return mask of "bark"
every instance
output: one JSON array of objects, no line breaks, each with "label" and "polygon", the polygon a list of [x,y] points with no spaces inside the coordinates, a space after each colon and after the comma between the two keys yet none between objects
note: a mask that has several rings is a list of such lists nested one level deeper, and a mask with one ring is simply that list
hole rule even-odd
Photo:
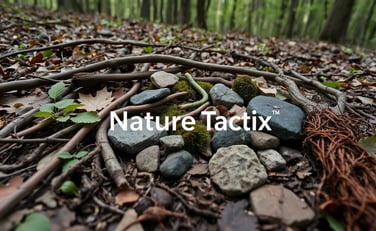
[{"label": "bark", "polygon": [[252,15],[254,7],[254,2],[253,0],[249,0],[248,4],[248,8],[247,23],[248,24],[247,27],[249,33],[252,33]]},{"label": "bark", "polygon": [[146,20],[150,20],[150,0],[144,0],[142,1],[141,10],[141,14],[140,14],[142,18]]},{"label": "bark", "polygon": [[205,8],[206,4],[206,0],[197,0],[197,19],[198,27],[203,29],[207,30],[206,17],[206,12]]},{"label": "bark", "polygon": [[326,22],[324,27],[321,32],[319,38],[321,40],[325,40],[330,42],[337,43],[341,41],[345,37],[348,26],[351,16],[353,5],[354,7],[355,0],[335,0],[331,10],[331,12]]},{"label": "bark", "polygon": [[310,28],[314,19],[315,19],[316,13],[314,9],[313,8],[314,4],[314,0],[310,0],[309,5],[309,12],[307,22],[304,28],[303,36],[307,36],[308,31],[310,31]]},{"label": "bark", "polygon": [[293,31],[295,20],[296,13],[296,9],[298,4],[298,0],[291,0],[290,5],[289,13],[287,22],[286,26],[286,30],[285,34],[287,38],[291,38],[293,35]]},{"label": "bark", "polygon": [[177,0],[173,0],[173,11],[172,22],[173,24],[177,24],[178,20],[177,21],[178,17],[178,2]]},{"label": "bark", "polygon": [[157,0],[153,0],[152,4],[153,6],[153,21],[157,21],[158,19],[158,2]]}]

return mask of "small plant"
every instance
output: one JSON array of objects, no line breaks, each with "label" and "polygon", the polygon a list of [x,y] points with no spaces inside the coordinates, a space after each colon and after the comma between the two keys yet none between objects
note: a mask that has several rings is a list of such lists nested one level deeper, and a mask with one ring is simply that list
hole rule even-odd
[{"label": "small plant", "polygon": [[41,106],[38,112],[34,113],[34,117],[38,117],[51,118],[59,122],[67,122],[69,119],[75,123],[94,123],[100,121],[100,119],[96,113],[97,112],[86,112],[78,113],[74,116],[71,114],[79,107],[84,105],[82,104],[74,103],[74,99],[66,99],[58,101],[57,100],[63,93],[65,89],[65,84],[61,81],[53,85],[52,85],[48,92],[49,97],[55,102],[53,103],[48,103]]},{"label": "small plant", "polygon": [[67,180],[66,182],[65,180],[59,188],[60,192],[61,192],[66,195],[69,196],[75,196],[77,194],[78,190],[77,186],[76,185],[73,181]]},{"label": "small plant", "polygon": [[250,76],[240,75],[234,81],[232,87],[233,90],[237,93],[244,99],[245,103],[248,103],[250,100],[251,99],[257,95],[258,95],[258,89],[257,84],[255,81],[254,82]]},{"label": "small plant", "polygon": [[79,158],[80,159],[88,154],[88,152],[86,151],[80,151],[80,152],[73,154],[72,154],[68,152],[63,152],[59,154],[59,158],[65,161],[62,167],[62,170],[65,171],[71,167],[72,166],[79,162]]},{"label": "small plant", "polygon": [[36,213],[32,213],[26,216],[25,220],[21,223],[17,225],[17,227],[13,230],[18,231],[27,231],[32,230],[49,231],[51,228],[50,222],[47,216],[41,213],[34,212]]}]

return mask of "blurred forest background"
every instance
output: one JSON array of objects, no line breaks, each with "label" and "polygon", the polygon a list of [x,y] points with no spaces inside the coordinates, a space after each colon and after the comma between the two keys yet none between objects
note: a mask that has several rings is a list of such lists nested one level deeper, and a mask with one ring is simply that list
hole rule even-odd
[{"label": "blurred forest background", "polygon": [[198,27],[212,31],[221,32],[243,32],[260,36],[275,36],[291,38],[316,39],[356,46],[372,48],[376,48],[376,16],[374,12],[376,0],[67,0],[7,0],[7,2],[36,6],[50,9],[92,14],[99,14],[122,18],[140,19],[155,22]]}]

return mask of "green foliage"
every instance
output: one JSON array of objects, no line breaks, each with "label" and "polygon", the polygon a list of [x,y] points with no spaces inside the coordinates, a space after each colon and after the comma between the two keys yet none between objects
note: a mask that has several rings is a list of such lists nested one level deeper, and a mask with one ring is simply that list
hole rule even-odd
[{"label": "green foliage", "polygon": [[43,58],[47,58],[53,55],[53,52],[50,50],[44,50],[46,51],[42,51],[42,54]]},{"label": "green foliage", "polygon": [[88,154],[88,152],[86,151],[81,151],[75,154],[72,154],[68,152],[64,152],[60,153],[58,157],[63,160],[62,171],[65,171],[80,161],[78,160],[80,159]]},{"label": "green foliage", "polygon": [[214,85],[208,82],[201,81],[197,81],[198,85],[202,88],[203,88],[208,94],[210,90],[213,86]]},{"label": "green foliage", "polygon": [[251,99],[257,95],[258,95],[258,89],[257,84],[255,81],[254,82],[250,76],[240,75],[234,80],[232,87],[233,90],[237,93],[244,99],[246,105],[250,100]]},{"label": "green foliage", "polygon": [[330,227],[333,231],[345,231],[345,229],[343,225],[336,219],[332,216],[328,214],[321,214],[326,220],[328,223]]},{"label": "green foliage", "polygon": [[38,213],[33,213],[28,215],[27,215],[24,221],[18,225],[17,226],[15,229],[15,231],[29,231],[34,230],[45,231],[49,231],[51,227],[50,226],[50,222],[48,218],[44,214]]},{"label": "green foliage", "polygon": [[52,85],[48,92],[49,98],[53,99],[54,103],[48,103],[40,106],[40,110],[38,112],[34,113],[34,117],[38,117],[51,118],[59,122],[66,122],[70,120],[75,123],[95,123],[101,120],[95,112],[85,112],[79,113],[74,116],[72,114],[77,108],[83,106],[83,104],[74,103],[74,99],[67,99],[61,100],[56,102],[57,99],[62,96],[65,89],[65,84],[61,81],[53,85]]},{"label": "green foliage", "polygon": [[341,86],[342,84],[343,86],[343,82],[339,82],[325,81],[326,82],[322,82],[322,84],[328,87],[335,88],[337,88]]},{"label": "green foliage", "polygon": [[196,121],[194,128],[192,131],[188,131],[184,129],[183,128],[180,122],[177,126],[176,131],[172,132],[176,135],[180,135],[183,137],[184,141],[184,146],[186,150],[192,152],[196,152],[203,148],[206,145],[210,138],[210,135],[205,125],[199,121]]},{"label": "green foliage", "polygon": [[76,185],[73,181],[67,180],[66,182],[65,180],[59,188],[60,191],[64,194],[68,196],[73,196],[77,194],[78,190],[78,189]]},{"label": "green foliage", "polygon": [[153,47],[152,46],[148,46],[143,49],[144,53],[152,53],[153,51]]}]

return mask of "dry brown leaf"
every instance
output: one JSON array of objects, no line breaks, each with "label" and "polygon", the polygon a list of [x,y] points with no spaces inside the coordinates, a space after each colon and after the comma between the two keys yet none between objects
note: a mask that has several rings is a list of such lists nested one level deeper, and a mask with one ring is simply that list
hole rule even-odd
[{"label": "dry brown leaf", "polygon": [[131,190],[127,189],[121,191],[116,195],[115,199],[115,203],[119,205],[124,205],[122,204],[131,203],[137,201],[139,199],[139,195],[135,192]]},{"label": "dry brown leaf", "polygon": [[267,96],[271,96],[275,97],[277,93],[277,89],[275,88],[268,88],[258,87],[259,91],[260,91],[261,95]]},{"label": "dry brown leaf", "polygon": [[96,95],[94,98],[92,95],[88,94],[83,94],[79,93],[79,97],[78,101],[83,104],[85,105],[83,106],[78,108],[80,109],[84,109],[87,111],[99,111],[111,103],[112,99],[111,94],[113,93],[109,92],[108,92],[106,88],[102,88],[104,89],[97,91]]},{"label": "dry brown leaf", "polygon": [[0,99],[0,106],[2,106],[0,110],[4,110],[8,113],[20,112],[23,108],[30,107],[30,106],[34,108],[35,108],[41,104],[47,103],[49,100],[48,95],[42,91],[38,90],[37,88],[34,92],[26,96],[22,97],[17,96],[13,94],[4,94]]},{"label": "dry brown leaf", "polygon": [[15,176],[11,178],[10,179],[6,185],[0,185],[0,203],[5,200],[6,200],[8,196],[14,193],[23,182],[23,177],[21,176]]}]

